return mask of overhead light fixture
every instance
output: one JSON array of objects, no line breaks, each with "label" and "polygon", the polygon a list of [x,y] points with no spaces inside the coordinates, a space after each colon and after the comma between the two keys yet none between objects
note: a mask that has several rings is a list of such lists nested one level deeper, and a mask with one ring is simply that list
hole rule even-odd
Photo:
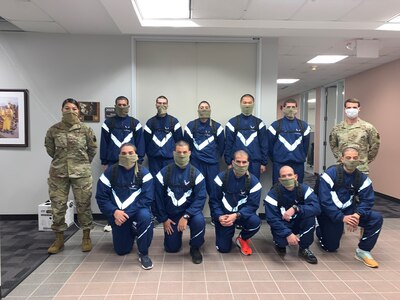
[{"label": "overhead light fixture", "polygon": [[332,64],[340,61],[348,57],[349,56],[343,55],[317,55],[317,56],[307,62],[307,63],[314,64]]},{"label": "overhead light fixture", "polygon": [[308,99],[307,102],[310,103],[316,103],[316,99],[314,98],[312,99]]},{"label": "overhead light fixture", "polygon": [[291,84],[296,82],[300,80],[298,79],[277,79],[277,84]]},{"label": "overhead light fixture", "polygon": [[313,65],[311,68],[312,71],[316,71],[317,69],[317,65]]},{"label": "overhead light fixture", "polygon": [[400,31],[400,14],[398,14],[388,20],[387,23],[386,23],[382,25],[375,29],[378,30],[395,31]]},{"label": "overhead light fixture", "polygon": [[133,5],[136,5],[139,11],[141,18],[145,20],[146,19],[190,19],[190,0],[131,0]]}]

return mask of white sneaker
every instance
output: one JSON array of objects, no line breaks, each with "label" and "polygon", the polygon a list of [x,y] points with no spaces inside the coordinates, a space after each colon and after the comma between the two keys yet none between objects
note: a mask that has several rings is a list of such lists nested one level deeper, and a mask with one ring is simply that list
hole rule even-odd
[{"label": "white sneaker", "polygon": [[111,225],[107,224],[108,225],[104,226],[104,230],[103,228],[104,232],[111,232],[112,230],[112,229]]}]

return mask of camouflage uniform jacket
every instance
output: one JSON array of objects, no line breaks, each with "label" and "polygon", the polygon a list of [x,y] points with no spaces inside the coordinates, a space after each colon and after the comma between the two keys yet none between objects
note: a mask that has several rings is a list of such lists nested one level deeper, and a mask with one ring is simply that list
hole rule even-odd
[{"label": "camouflage uniform jacket", "polygon": [[74,125],[70,127],[62,122],[59,122],[51,127],[47,132],[45,139],[45,143],[46,151],[52,159],[49,174],[53,177],[74,178],[91,177],[91,168],[90,164],[96,153],[96,149],[97,147],[95,134],[91,128],[82,123]]},{"label": "camouflage uniform jacket", "polygon": [[358,144],[360,148],[359,153],[361,163],[358,169],[364,173],[368,174],[369,171],[368,164],[374,160],[378,153],[380,142],[380,137],[378,132],[373,125],[365,121],[360,119],[354,124],[348,124],[344,121],[334,127],[331,132],[329,138],[330,146],[334,155],[338,160],[341,156],[341,152],[344,146],[352,144]]}]

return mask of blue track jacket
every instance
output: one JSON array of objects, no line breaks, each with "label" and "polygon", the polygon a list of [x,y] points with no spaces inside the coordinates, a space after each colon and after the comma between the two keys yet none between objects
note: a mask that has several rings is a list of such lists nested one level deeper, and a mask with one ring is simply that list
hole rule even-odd
[{"label": "blue track jacket", "polygon": [[175,149],[175,143],[183,139],[183,135],[181,126],[176,118],[167,114],[163,118],[157,115],[149,119],[146,123],[144,130],[144,137],[146,149],[146,153],[148,157],[169,158],[173,158],[173,152]]},{"label": "blue track jacket", "polygon": [[[214,219],[218,219],[221,215],[230,214],[238,212],[241,214],[241,218],[246,219],[255,214],[259,207],[262,187],[258,179],[253,175],[249,173],[238,178],[234,174],[233,169],[228,169],[229,173],[225,193],[222,188],[225,175],[225,171],[218,174],[214,180],[215,184],[213,186],[210,197],[210,203],[211,215]],[[250,176],[249,194],[247,196],[245,186],[246,176]]]},{"label": "blue track jacket", "polygon": [[[267,165],[268,159],[268,148],[267,133],[265,125],[261,120],[252,115],[248,116],[241,114],[239,115],[240,121],[240,127],[235,135],[235,128],[237,125],[237,117],[231,118],[226,125],[225,132],[226,136],[225,153],[225,161],[227,165],[230,165],[233,159],[233,154],[239,150],[245,150],[249,155],[249,161],[259,162],[263,165]],[[258,131],[256,127],[258,123]]]},{"label": "blue track jacket", "polygon": [[374,202],[374,191],[372,186],[372,182],[368,176],[362,173],[361,176],[361,180],[362,184],[358,191],[359,204],[355,203],[352,192],[351,191],[355,181],[355,174],[349,174],[344,171],[344,185],[334,192],[333,188],[336,176],[336,168],[328,168],[325,173],[322,174],[320,179],[318,196],[321,204],[322,213],[326,214],[333,222],[342,222],[345,215],[349,215],[355,212],[359,213],[361,216],[372,209]]},{"label": "blue track jacket", "polygon": [[143,135],[143,130],[142,126],[138,120],[134,118],[133,124],[133,128],[131,128],[131,116],[123,117],[116,116],[105,120],[102,126],[100,148],[100,157],[102,165],[111,165],[119,161],[120,148],[123,143],[130,143],[134,145],[139,158],[139,163],[142,163],[145,153],[145,147]]},{"label": "blue track jacket", "polygon": [[[189,143],[191,150],[191,157],[195,158],[200,161],[209,164],[215,164],[219,163],[220,158],[223,154],[225,145],[224,130],[220,123],[215,122],[215,126],[216,132],[214,133],[209,119],[204,123],[198,119],[188,123],[185,129],[184,134],[184,139]],[[197,129],[194,133],[195,127],[195,123],[197,123]]]},{"label": "blue track jacket", "polygon": [[[281,124],[280,133],[277,132],[279,125],[279,120],[272,123],[269,127],[267,131],[269,151],[269,155],[272,161],[282,163],[289,162],[302,163],[306,161],[310,138],[311,127],[306,122],[296,119],[291,120],[285,117],[281,119]],[[302,124],[304,133],[303,134],[298,122]]]},{"label": "blue track jacket", "polygon": [[158,213],[157,221],[163,222],[172,216],[177,216],[185,214],[192,216],[196,215],[202,212],[206,199],[206,190],[204,177],[195,167],[194,180],[194,185],[192,189],[187,189],[190,184],[190,164],[188,164],[184,170],[173,164],[169,186],[165,186],[167,182],[166,175],[168,166],[163,168],[156,176],[155,185],[155,196]]},{"label": "blue track jacket", "polygon": [[141,187],[135,184],[134,175],[134,167],[127,171],[123,166],[118,166],[117,176],[115,181],[117,186],[111,186],[112,182],[112,167],[110,165],[100,177],[97,184],[96,200],[100,210],[109,220],[113,221],[115,209],[122,210],[131,217],[141,208],[150,208],[152,202],[154,198],[154,193],[153,178],[147,169],[141,166],[142,178],[143,182]]},{"label": "blue track jacket", "polygon": [[288,222],[282,219],[283,214],[296,203],[300,211],[292,217],[292,221],[296,218],[307,218],[319,215],[320,213],[320,205],[317,197],[308,185],[299,183],[301,189],[301,193],[304,198],[304,202],[303,204],[296,202],[299,201],[296,188],[292,191],[288,190],[279,183],[276,185],[282,193],[281,203],[278,204],[278,196],[273,186],[264,200],[266,219],[272,230],[277,236],[286,237],[292,234],[292,230],[287,226]]}]

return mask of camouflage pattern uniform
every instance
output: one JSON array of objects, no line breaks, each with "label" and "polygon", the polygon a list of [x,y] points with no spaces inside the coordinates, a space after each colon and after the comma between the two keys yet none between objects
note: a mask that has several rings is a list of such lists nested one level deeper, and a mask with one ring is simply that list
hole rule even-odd
[{"label": "camouflage pattern uniform", "polygon": [[374,160],[378,153],[380,142],[380,137],[375,127],[371,124],[358,118],[358,120],[355,124],[348,124],[344,121],[334,127],[331,132],[329,138],[330,146],[334,155],[338,160],[342,155],[342,148],[351,144],[358,144],[360,148],[359,153],[361,164],[357,167],[360,171],[368,175],[369,171],[368,164]]},{"label": "camouflage pattern uniform", "polygon": [[45,140],[46,151],[52,159],[49,172],[48,184],[53,216],[53,220],[52,229],[56,232],[61,232],[66,230],[65,215],[67,208],[67,204],[70,187],[72,187],[77,211],[79,224],[83,230],[93,228],[92,222],[93,220],[91,209],[92,183],[91,163],[96,153],[96,138],[93,130],[82,123],[71,126],[60,122],[51,127],[47,132]]}]

